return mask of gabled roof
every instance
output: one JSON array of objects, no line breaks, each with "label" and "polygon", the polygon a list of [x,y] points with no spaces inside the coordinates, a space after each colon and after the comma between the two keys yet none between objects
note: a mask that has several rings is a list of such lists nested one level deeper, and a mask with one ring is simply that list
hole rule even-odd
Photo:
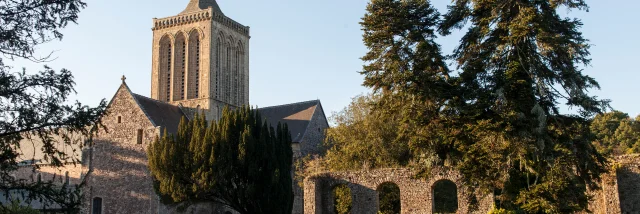
[{"label": "gabled roof", "polygon": [[155,126],[160,126],[165,129],[166,129],[168,133],[177,133],[179,123],[182,117],[186,116],[179,106],[172,105],[168,103],[163,102],[140,95],[131,92],[132,95],[146,115]]},{"label": "gabled roof", "polygon": [[133,93],[128,86],[125,81],[126,78],[123,75],[122,79],[122,83],[118,90],[111,100],[107,106],[109,108],[119,92],[122,90],[127,93],[131,95],[133,99],[138,105],[150,121],[153,126],[158,126],[162,127],[161,133],[162,135],[165,129],[170,133],[177,133],[179,123],[181,119],[185,114],[179,106],[172,105],[168,103],[149,98],[138,94]]},{"label": "gabled roof", "polygon": [[223,14],[219,6],[216,1],[217,0],[190,0],[189,4],[187,6],[184,11],[183,11],[179,14],[183,14],[197,11],[207,9],[208,7],[212,7],[212,8],[215,14],[216,13]]},{"label": "gabled roof", "polygon": [[309,124],[316,110],[321,109],[319,100],[308,101],[288,104],[283,105],[260,108],[257,109],[264,118],[274,127],[279,123],[287,123],[293,142],[300,143],[302,140]]}]

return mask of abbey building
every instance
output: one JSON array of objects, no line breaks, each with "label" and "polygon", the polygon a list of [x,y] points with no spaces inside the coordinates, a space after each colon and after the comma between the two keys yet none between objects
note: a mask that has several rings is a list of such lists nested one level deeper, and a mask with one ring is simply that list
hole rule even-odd
[{"label": "abbey building", "polygon": [[[215,0],[190,0],[186,8],[175,16],[153,19],[151,90],[149,98],[129,90],[125,76],[107,106],[107,114],[100,119],[105,128],[99,130],[93,141],[73,148],[61,148],[71,156],[81,159],[82,165],[69,164],[61,168],[51,168],[38,152],[23,151],[24,166],[12,175],[35,180],[53,180],[62,184],[84,184],[82,188],[83,199],[81,213],[100,214],[175,213],[175,208],[161,203],[153,188],[153,181],[148,168],[147,147],[165,132],[175,133],[182,118],[189,119],[197,112],[203,112],[209,120],[219,120],[223,107],[233,108],[249,104],[249,56],[250,28],[231,19],[222,12]],[[296,157],[321,152],[325,129],[329,127],[323,108],[318,99],[257,109],[270,124],[288,123],[293,141],[292,148]],[[234,213],[231,209],[216,204],[193,205],[189,213]],[[54,212],[61,207],[52,202],[40,201],[28,205],[41,211]],[[294,213],[302,213],[302,189],[293,183],[295,192]],[[33,164],[41,165],[39,170],[33,171]]]}]

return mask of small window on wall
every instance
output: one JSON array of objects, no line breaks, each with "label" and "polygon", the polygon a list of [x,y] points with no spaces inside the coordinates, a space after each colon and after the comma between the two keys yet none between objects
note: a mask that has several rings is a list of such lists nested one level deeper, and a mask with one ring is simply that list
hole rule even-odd
[{"label": "small window on wall", "polygon": [[117,118],[117,122],[119,125],[122,121],[121,120],[121,116],[118,116]]},{"label": "small window on wall", "polygon": [[142,144],[143,136],[143,131],[142,129],[138,129],[137,132],[137,144]]},{"label": "small window on wall", "polygon": [[66,173],[65,171],[65,183],[63,184],[68,185],[69,185],[70,181],[69,174],[68,170]]},{"label": "small window on wall", "polygon": [[102,214],[102,198],[98,197],[94,197],[96,198],[93,198],[92,209],[92,214]]}]

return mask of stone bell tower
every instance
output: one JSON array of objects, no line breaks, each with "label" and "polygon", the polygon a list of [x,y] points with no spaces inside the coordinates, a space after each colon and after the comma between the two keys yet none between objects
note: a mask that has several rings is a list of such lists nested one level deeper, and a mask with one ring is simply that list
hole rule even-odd
[{"label": "stone bell tower", "polygon": [[186,8],[177,15],[165,18],[153,19],[153,42],[151,98],[176,105],[181,105],[185,108],[204,112],[208,120],[218,120],[225,105],[233,108],[248,104],[249,98],[249,27],[241,24],[224,15],[215,0],[190,0]]}]

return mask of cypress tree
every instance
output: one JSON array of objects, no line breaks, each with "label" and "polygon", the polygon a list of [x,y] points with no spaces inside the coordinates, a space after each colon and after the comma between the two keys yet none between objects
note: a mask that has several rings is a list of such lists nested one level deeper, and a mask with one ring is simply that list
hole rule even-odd
[{"label": "cypress tree", "polygon": [[150,168],[156,184],[156,191],[163,198],[163,202],[169,204],[181,204],[181,209],[198,202],[217,202],[227,205],[241,213],[291,213],[293,201],[291,166],[292,162],[291,138],[286,125],[277,124],[276,129],[262,119],[258,111],[248,107],[243,107],[233,111],[225,109],[219,121],[208,124],[204,115],[197,115],[191,122],[183,119],[175,136],[166,134],[151,145],[148,150]]}]

